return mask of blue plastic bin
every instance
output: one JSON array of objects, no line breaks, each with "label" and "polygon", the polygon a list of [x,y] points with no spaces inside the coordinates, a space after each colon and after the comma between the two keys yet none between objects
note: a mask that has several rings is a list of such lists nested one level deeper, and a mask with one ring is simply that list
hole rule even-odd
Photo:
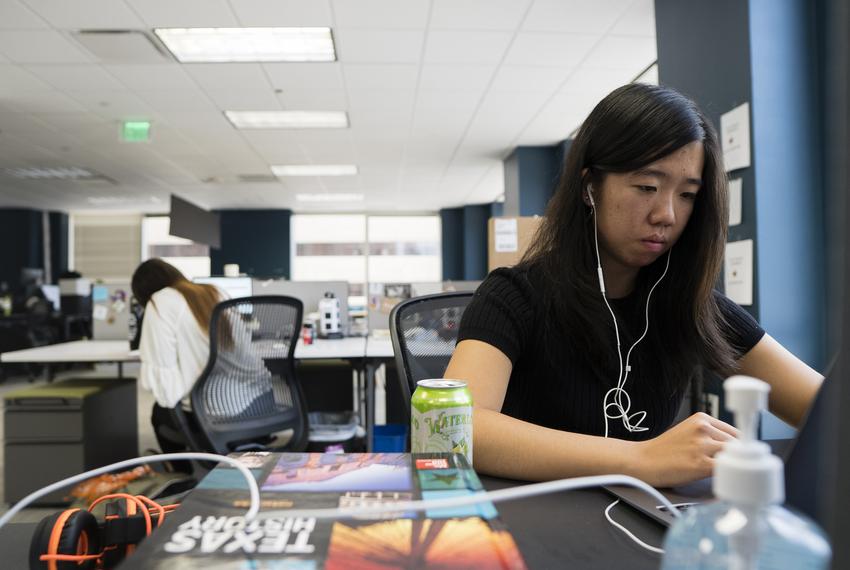
[{"label": "blue plastic bin", "polygon": [[388,424],[386,425],[375,425],[373,433],[373,451],[378,452],[406,452],[408,427],[403,424]]}]

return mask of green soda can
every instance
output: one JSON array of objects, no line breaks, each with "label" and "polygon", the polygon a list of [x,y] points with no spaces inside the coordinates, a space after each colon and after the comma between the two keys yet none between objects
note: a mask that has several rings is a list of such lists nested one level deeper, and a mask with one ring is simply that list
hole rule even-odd
[{"label": "green soda can", "polygon": [[417,387],[411,399],[411,449],[413,453],[454,452],[465,454],[471,466],[473,461],[472,416],[472,396],[464,381],[445,379],[426,379],[417,382]]}]

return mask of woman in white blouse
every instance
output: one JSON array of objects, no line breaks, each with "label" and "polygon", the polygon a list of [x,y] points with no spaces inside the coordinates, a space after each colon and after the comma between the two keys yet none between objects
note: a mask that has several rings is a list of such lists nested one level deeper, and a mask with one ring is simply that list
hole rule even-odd
[{"label": "woman in white blouse", "polygon": [[157,258],[144,261],[135,271],[132,278],[132,291],[138,302],[145,308],[140,345],[141,370],[140,375],[142,386],[152,392],[156,401],[151,418],[159,444],[164,452],[182,451],[186,447],[176,438],[167,437],[178,429],[173,425],[169,409],[179,405],[181,401],[188,405],[188,395],[206,365],[209,354],[208,329],[213,308],[225,297],[215,286],[191,283],[177,268]]}]

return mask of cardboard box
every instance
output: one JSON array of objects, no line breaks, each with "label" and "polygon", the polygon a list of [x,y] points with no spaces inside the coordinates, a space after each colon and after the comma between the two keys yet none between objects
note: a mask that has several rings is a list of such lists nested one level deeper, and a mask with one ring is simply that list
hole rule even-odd
[{"label": "cardboard box", "polygon": [[518,263],[531,243],[543,218],[539,216],[531,217],[508,217],[490,218],[488,222],[488,272],[498,267],[512,266]]}]

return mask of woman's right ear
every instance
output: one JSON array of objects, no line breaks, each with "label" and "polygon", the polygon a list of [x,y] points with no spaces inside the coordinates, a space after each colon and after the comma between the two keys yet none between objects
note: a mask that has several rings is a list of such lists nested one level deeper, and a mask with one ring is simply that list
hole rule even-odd
[{"label": "woman's right ear", "polygon": [[593,196],[593,190],[592,185],[588,184],[587,188],[583,192],[583,199],[586,205],[590,207],[595,208],[595,204]]}]

